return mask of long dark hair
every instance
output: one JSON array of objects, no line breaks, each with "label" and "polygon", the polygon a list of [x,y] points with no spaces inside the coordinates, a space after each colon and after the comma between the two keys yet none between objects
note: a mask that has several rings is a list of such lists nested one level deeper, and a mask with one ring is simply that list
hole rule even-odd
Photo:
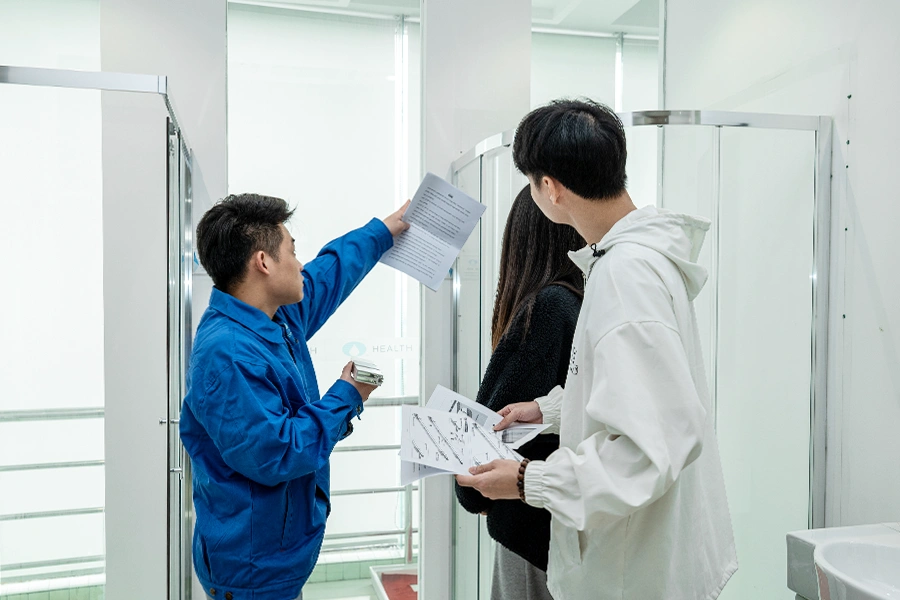
[{"label": "long dark hair", "polygon": [[554,223],[544,216],[532,199],[529,186],[525,186],[514,201],[509,214],[503,235],[498,286],[492,320],[492,348],[496,349],[500,340],[506,333],[514,317],[521,311],[525,311],[525,333],[529,329],[535,298],[540,290],[550,285],[561,285],[583,298],[583,276],[580,270],[567,256],[567,251],[581,249],[586,243],[573,227]]}]

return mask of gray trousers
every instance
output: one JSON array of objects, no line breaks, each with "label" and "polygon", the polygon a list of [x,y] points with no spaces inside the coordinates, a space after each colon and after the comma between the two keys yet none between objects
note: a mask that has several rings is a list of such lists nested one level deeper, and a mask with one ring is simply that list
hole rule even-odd
[{"label": "gray trousers", "polygon": [[546,572],[536,567],[498,542],[495,546],[495,556],[492,585],[491,600],[554,600],[547,589],[547,577]]}]

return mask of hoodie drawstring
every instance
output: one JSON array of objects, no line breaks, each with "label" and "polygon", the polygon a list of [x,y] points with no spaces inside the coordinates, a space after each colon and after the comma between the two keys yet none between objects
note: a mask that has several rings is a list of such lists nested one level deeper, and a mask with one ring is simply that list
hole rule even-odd
[{"label": "hoodie drawstring", "polygon": [[593,257],[597,257],[598,258],[604,256],[606,252],[606,249],[597,250],[597,245],[598,244],[594,243],[593,244],[589,244],[593,252]]}]

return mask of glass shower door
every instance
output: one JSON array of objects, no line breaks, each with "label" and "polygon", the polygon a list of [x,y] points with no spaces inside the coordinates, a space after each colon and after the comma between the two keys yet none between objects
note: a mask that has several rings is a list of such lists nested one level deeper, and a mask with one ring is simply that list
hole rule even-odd
[{"label": "glass shower door", "polygon": [[102,196],[100,92],[0,85],[0,253],[8,258],[0,304],[0,598],[54,590],[76,590],[86,598],[103,597],[105,579],[104,350]]},{"label": "glass shower door", "polygon": [[[492,352],[491,341],[491,325],[498,280],[503,234],[510,209],[517,194],[527,183],[527,179],[514,168],[510,146],[511,134],[503,134],[496,145],[458,170],[454,178],[455,185],[486,206],[485,212],[461,251],[454,268],[455,322],[454,365],[455,391],[470,399],[475,400]],[[468,599],[487,600],[490,596],[495,542],[489,537],[485,517],[470,514],[454,501],[455,559],[456,563],[453,598],[460,600]]]},{"label": "glass shower door", "polygon": [[709,270],[710,279],[695,303],[711,393],[714,403],[717,430],[740,568],[720,596],[726,599],[793,597],[786,587],[785,533],[811,526],[812,464],[813,330],[816,200],[816,131],[692,126],[665,126],[662,206],[668,209],[706,217],[712,222],[698,262]]},{"label": "glass shower door", "polygon": [[[708,218],[712,222],[698,260],[710,272],[707,284],[694,302],[704,353],[740,567],[721,597],[736,600],[792,597],[786,587],[785,534],[789,531],[824,525],[824,388],[830,195],[830,118],[693,111],[653,111],[622,114],[629,146],[628,188],[637,207],[657,202],[662,208]],[[489,309],[496,284],[492,265],[497,261],[505,213],[490,211],[500,200],[490,194],[496,161],[489,160],[494,149],[490,138],[478,145],[482,153],[468,153],[454,164],[458,185],[489,206],[468,254],[479,256],[480,280],[458,277],[454,317],[458,332],[455,371],[461,393],[475,393],[489,355]],[[489,591],[492,547],[482,526],[458,507],[456,526],[455,598],[486,598]],[[519,176],[507,161],[507,180]]]},{"label": "glass shower door", "polygon": [[10,258],[0,314],[0,599],[120,597],[153,600],[191,597],[182,550],[186,541],[182,454],[176,426],[184,385],[184,366],[190,343],[190,238],[191,156],[171,111],[164,77],[0,66],[0,251]]},{"label": "glass shower door", "polygon": [[794,596],[786,587],[786,563],[785,532],[810,527],[810,496],[811,398],[814,246],[812,225],[815,221],[815,132],[753,129],[723,129],[721,133],[720,192],[718,216],[718,325],[716,387],[718,435],[741,567],[723,593],[723,600],[763,597],[788,599]]}]

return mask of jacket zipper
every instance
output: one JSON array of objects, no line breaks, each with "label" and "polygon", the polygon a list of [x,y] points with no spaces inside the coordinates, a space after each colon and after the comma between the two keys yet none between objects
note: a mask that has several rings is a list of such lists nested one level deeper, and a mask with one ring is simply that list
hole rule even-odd
[{"label": "jacket zipper", "polygon": [[292,342],[293,336],[285,323],[281,323],[283,337],[285,341],[290,355],[294,363],[296,364],[296,358],[292,346]]}]

